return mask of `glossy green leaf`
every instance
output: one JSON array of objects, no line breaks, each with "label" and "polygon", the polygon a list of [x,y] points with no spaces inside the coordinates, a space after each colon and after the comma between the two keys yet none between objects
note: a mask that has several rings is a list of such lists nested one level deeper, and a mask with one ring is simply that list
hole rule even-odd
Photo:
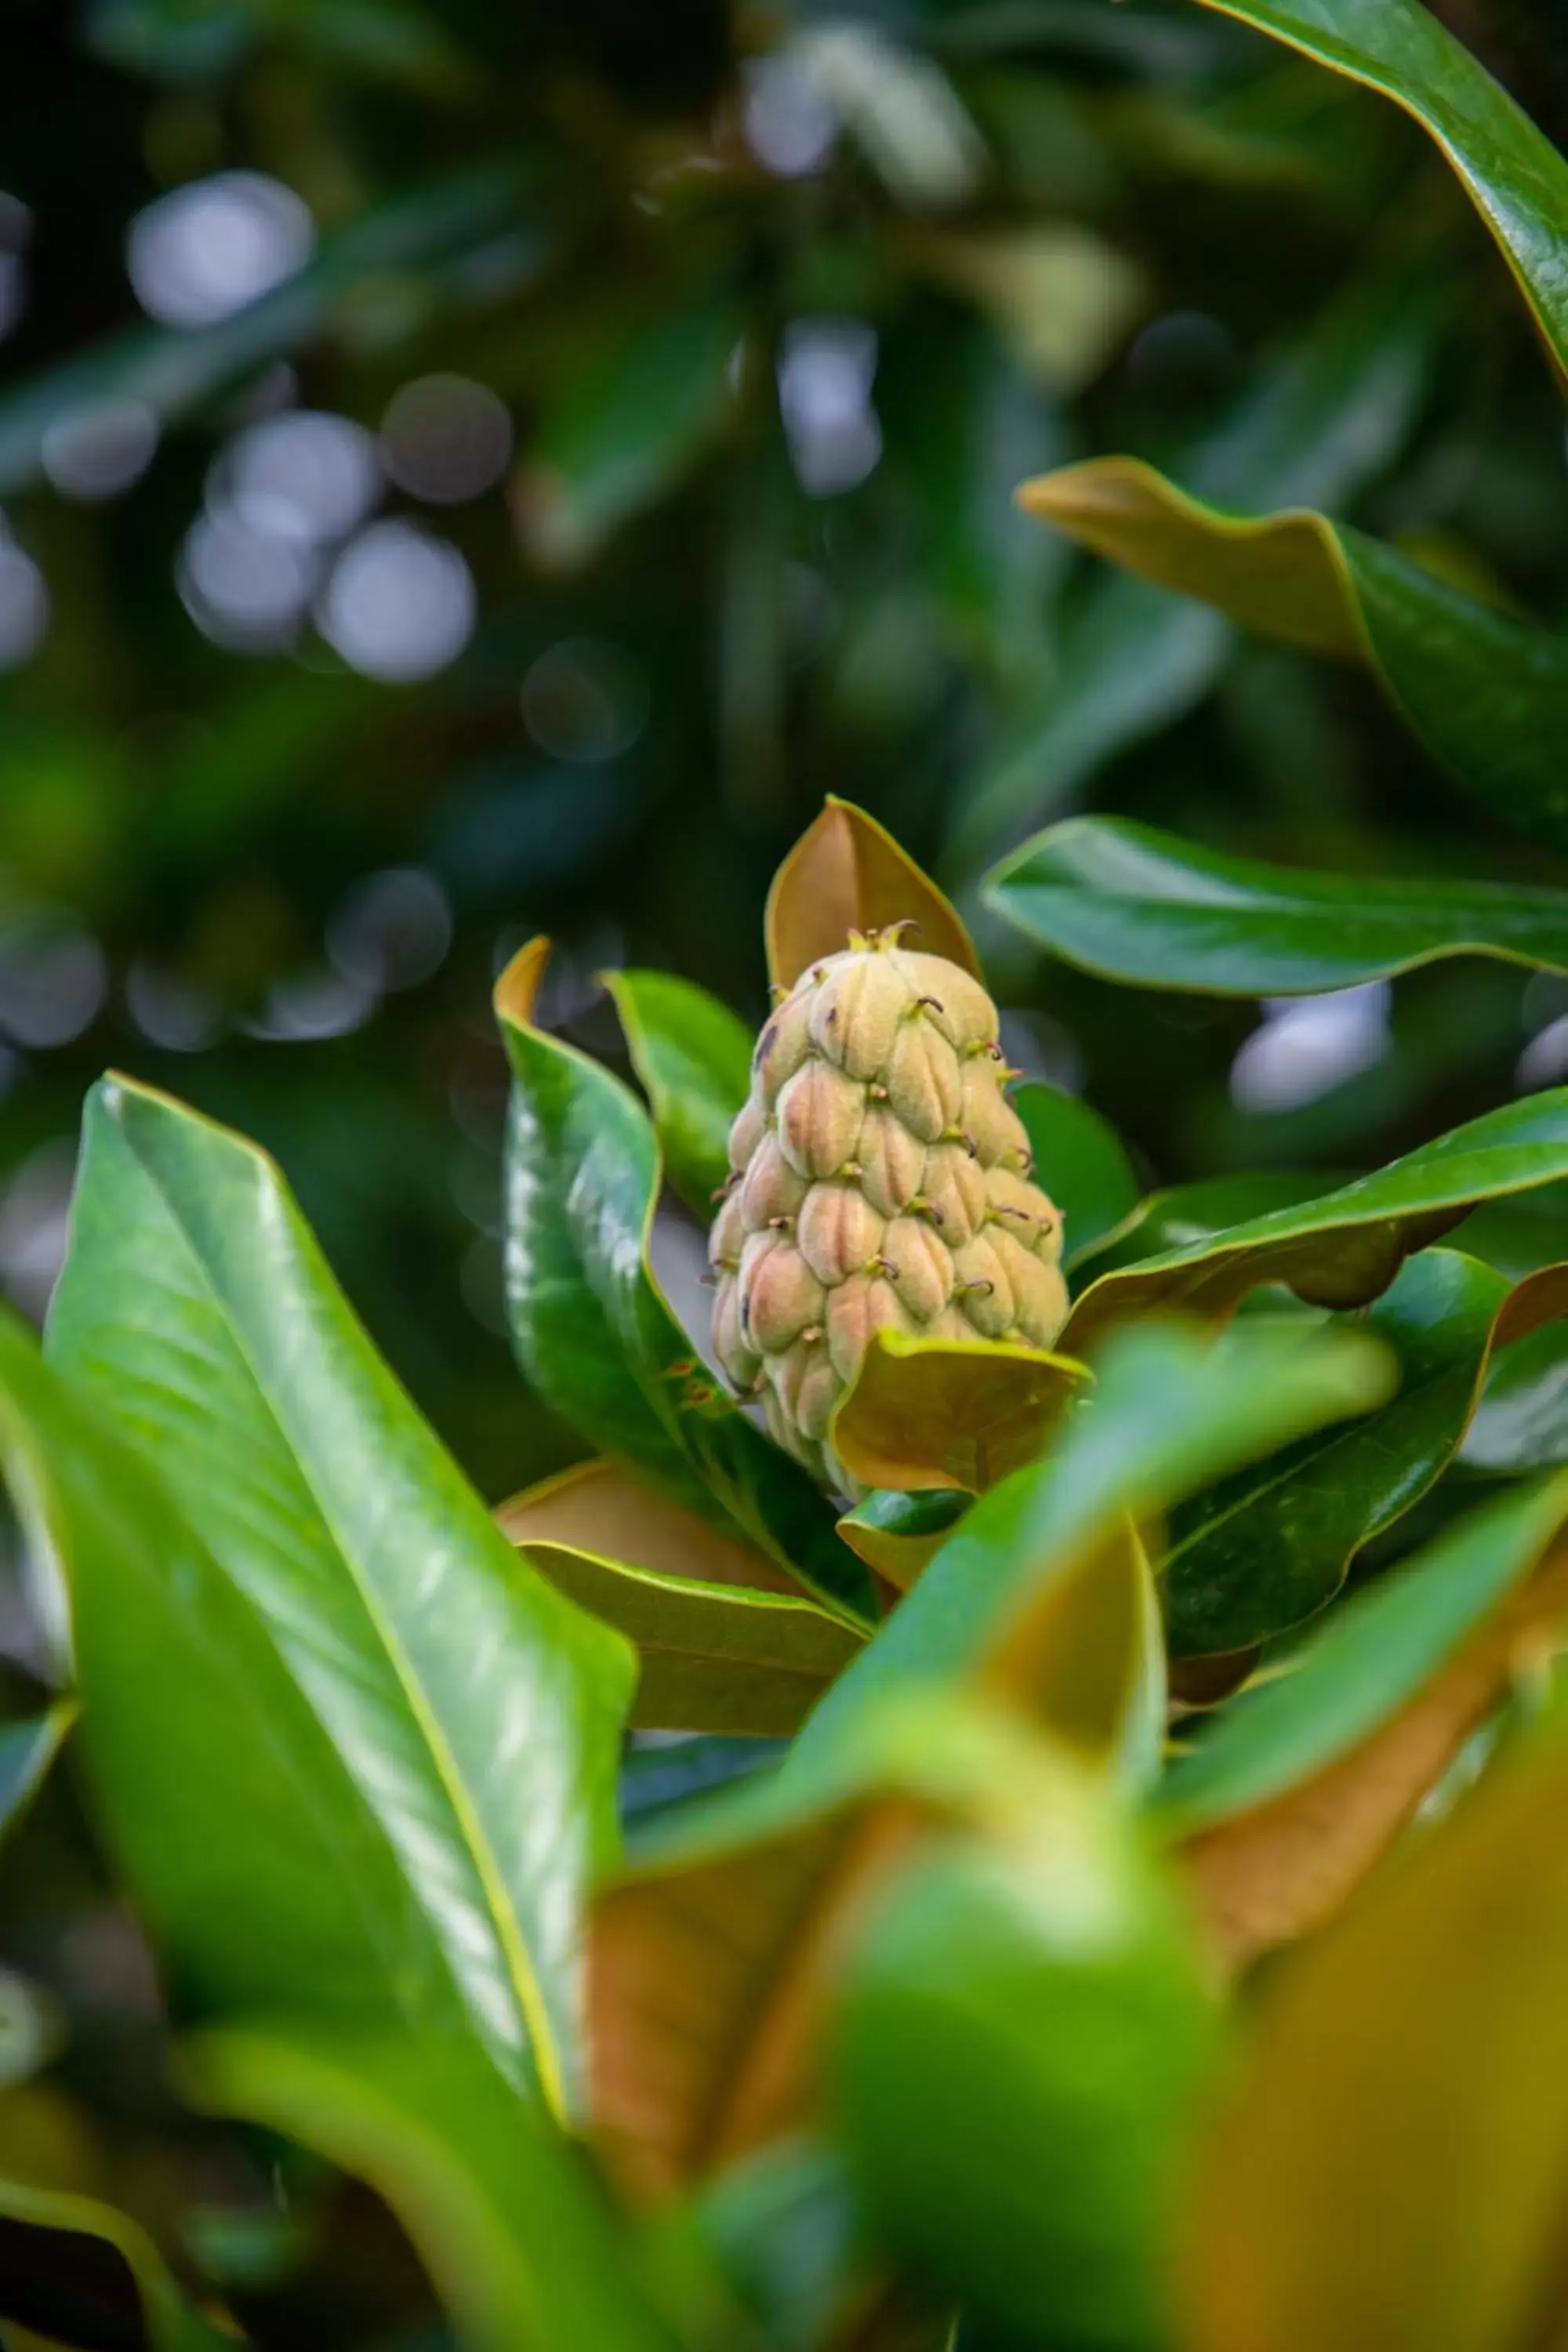
[{"label": "glossy green leaf", "polygon": [[1481,1258],[1514,1280],[1550,1264],[1568,1263],[1568,1186],[1548,1185],[1525,1193],[1482,1204],[1465,1222],[1456,1236],[1468,1254]]},{"label": "glossy green leaf", "polygon": [[729,292],[711,293],[619,326],[565,386],[525,452],[513,501],[524,541],[537,561],[552,568],[570,569],[588,561],[623,523],[668,493],[689,471],[732,405],[731,360],[746,322]]},{"label": "glossy green leaf", "polygon": [[841,1536],[870,1568],[902,1592],[910,1589],[968,1507],[969,1496],[962,1491],[931,1489],[910,1492],[878,1488],[837,1523]]},{"label": "glossy green leaf", "polygon": [[1426,130],[1459,177],[1500,248],[1562,374],[1568,376],[1568,270],[1563,257],[1568,231],[1568,162],[1500,85],[1420,0],[1201,0],[1203,4],[1272,35],[1311,58],[1392,99]]},{"label": "glossy green leaf", "polygon": [[[869,1700],[898,1689],[928,1687],[980,1672],[992,1683],[1038,1688],[1042,1667],[1031,1624],[1086,1564],[1105,1558],[1129,1523],[1148,1521],[1223,1473],[1316,1427],[1378,1403],[1387,1392],[1391,1369],[1382,1349],[1350,1334],[1294,1334],[1239,1326],[1211,1345],[1181,1326],[1154,1325],[1116,1336],[1096,1362],[1097,1378],[1046,1462],[1016,1472],[971,1509],[879,1635],[826,1696],[798,1739],[784,1777],[797,1786],[830,1764]],[[1142,1717],[1139,1693],[1113,1687],[1129,1661],[1109,1656],[1101,1738],[1114,1739]],[[1063,1672],[1086,1686],[1088,1660],[1067,1647]]]},{"label": "glossy green leaf", "polygon": [[864,1646],[858,1634],[804,1598],[745,1590],[674,1576],[552,1544],[527,1541],[521,1553],[557,1590],[634,1642],[641,1668],[630,1719],[638,1727],[774,1737],[795,1732],[830,1682]]},{"label": "glossy green leaf", "polygon": [[1125,2352],[1161,2342],[1163,2216],[1200,2095],[1217,2054],[1216,2019],[1180,1907],[1131,1823],[1100,1786],[1042,1748],[1026,1784],[1032,1801],[1029,1832],[947,1844],[891,1887],[849,1947],[829,2053],[833,2112],[852,2175],[878,2230],[922,2279],[960,2299],[987,2341],[993,2326],[1008,2343]]},{"label": "glossy green leaf", "polygon": [[36,1717],[0,1724],[0,1836],[26,1811],[51,1768],[78,1715],[77,1704],[72,1698],[57,1701]]},{"label": "glossy green leaf", "polygon": [[1146,1194],[1121,1223],[1088,1251],[1084,1278],[1141,1261],[1173,1248],[1184,1247],[1250,1220],[1314,1200],[1348,1181],[1344,1174],[1289,1170],[1268,1170],[1206,1179]]},{"label": "glossy green leaf", "polygon": [[1108,1324],[1159,1306],[1221,1316],[1257,1284],[1282,1281],[1312,1303],[1342,1307],[1363,1304],[1384,1290],[1406,1255],[1449,1230],[1466,1212],[1481,1202],[1552,1182],[1568,1174],[1568,1089],[1554,1088],[1500,1108],[1321,1198],[1271,1212],[1100,1276],[1080,1295],[1059,1341],[1063,1352],[1080,1354]]},{"label": "glossy green leaf", "polygon": [[1094,551],[1165,589],[1202,600],[1253,628],[1309,648],[1366,663],[1439,764],[1480,803],[1555,847],[1568,844],[1568,802],[1554,749],[1568,723],[1568,653],[1562,637],[1525,625],[1461,592],[1394,551],[1318,513],[1292,510],[1257,517],[1207,504],[1134,459],[1107,457],[1031,482],[1021,494],[1030,509]]},{"label": "glossy green leaf", "polygon": [[865,1486],[905,1490],[961,1488],[981,1493],[1039,1454],[1075,1389],[1086,1377],[1081,1364],[1022,1344],[923,1338],[891,1329],[874,1334],[856,1377],[835,1409],[828,1441],[843,1465]]},{"label": "glossy green leaf", "polygon": [[469,2044],[408,2036],[372,2042],[350,2034],[327,2039],[257,2025],[195,2036],[181,2053],[181,2085],[199,2105],[286,2135],[374,2187],[402,2221],[468,2352],[677,2352],[677,2339],[641,2291],[627,2235],[617,2225],[581,2152],[542,2116],[521,2107],[503,2080]]},{"label": "glossy green leaf", "polygon": [[[1199,496],[1242,506],[1272,499],[1338,506],[1380,472],[1405,440],[1419,404],[1440,314],[1430,286],[1407,268],[1394,284],[1381,277],[1358,285],[1273,362],[1220,425],[1190,450],[1178,470]],[[1229,655],[1232,633],[1212,610],[1176,601],[1139,581],[1115,576],[1095,580],[1060,626],[1054,671],[1004,754],[973,784],[957,814],[949,853],[953,871],[969,877],[1011,845],[1118,752],[1184,713],[1204,698]]]},{"label": "glossy green leaf", "polygon": [[1063,1215],[1065,1260],[1070,1264],[1131,1214],[1140,1198],[1138,1181],[1123,1145],[1110,1123],[1087,1103],[1051,1086],[1035,1081],[1016,1087],[1011,1099],[1027,1131],[1037,1181]]},{"label": "glossy green leaf", "polygon": [[1465,1467],[1494,1475],[1511,1475],[1568,1463],[1568,1328],[1554,1322],[1500,1347],[1489,1363],[1481,1397],[1460,1449],[1459,1461]]},{"label": "glossy green leaf", "polygon": [[1568,1751],[1560,1714],[1489,1774],[1463,1805],[1267,1990],[1244,2064],[1196,2158],[1181,2234],[1177,2339],[1191,2352],[1294,2352],[1308,2344],[1344,2352],[1494,2352],[1494,2347],[1561,2344],[1568,2315],[1562,2269],[1563,2150],[1568,2133],[1568,2022],[1561,1993],[1568,1950],[1568,1850],[1561,1832],[1568,1799]]},{"label": "glossy green leaf", "polygon": [[1410,1258],[1367,1317],[1366,1328],[1391,1346],[1400,1368],[1399,1393],[1368,1417],[1317,1434],[1194,1497],[1173,1520],[1164,1563],[1170,1644],[1178,1656],[1240,1651],[1310,1616],[1333,1596],[1356,1552],[1414,1506],[1452,1460],[1470,1421],[1492,1354],[1549,1317],[1568,1313],[1568,1269],[1531,1276],[1515,1292],[1490,1269],[1449,1249],[1432,1249]]},{"label": "glossy green leaf", "polygon": [[27,2327],[29,2339],[74,2346],[146,2347],[146,2352],[220,2352],[238,2340],[229,2326],[212,2324],[200,2314],[179,2285],[146,2231],[127,2215],[89,2196],[0,2179],[0,2319]]},{"label": "glossy green leaf", "polygon": [[1559,1475],[1513,1488],[1456,1523],[1407,1564],[1343,1603],[1294,1654],[1288,1671],[1245,1691],[1206,1723],[1202,1741],[1175,1757],[1155,1798],[1159,1811],[1173,1831],[1185,1835],[1266,1804],[1333,1764],[1372,1736],[1410,1702],[1532,1572],[1568,1521],[1568,1476]]},{"label": "glossy green leaf", "polygon": [[602,1452],[617,1457],[726,1532],[753,1541],[837,1612],[868,1623],[875,1614],[867,1571],[834,1532],[832,1511],[801,1468],[771,1444],[705,1372],[658,1289],[646,1260],[646,1241],[660,1183],[658,1145],[642,1107],[615,1076],[533,1025],[533,1005],[548,945],[537,940],[513,961],[499,986],[496,1007],[513,1075],[508,1158],[507,1294],[513,1343],[524,1371],[541,1399]]},{"label": "glossy green leaf", "polygon": [[[1446,956],[1484,954],[1548,971],[1568,971],[1568,893],[1468,881],[1321,875],[1218,855],[1126,819],[1081,817],[1044,832],[995,871],[987,884],[987,901],[1014,925],[1066,960],[1110,978],[1137,985],[1243,996],[1310,993],[1385,978]],[[1037,1144],[1037,1169],[1050,1190],[1050,1160]]]},{"label": "glossy green leaf", "polygon": [[529,212],[524,174],[516,163],[489,162],[411,193],[325,237],[314,260],[284,283],[211,325],[193,329],[138,326],[11,391],[0,404],[0,496],[9,497],[40,478],[44,435],[62,418],[113,400],[143,403],[165,424],[186,415],[242,378],[312,340],[350,310],[367,281],[384,274],[405,273],[439,288],[442,270],[462,262],[479,244],[505,234],[517,241],[519,276],[530,275],[541,266],[553,239]]},{"label": "glossy green leaf", "polygon": [[[105,1457],[15,1338],[5,1349],[6,1403],[27,1447],[59,1464],[67,1561],[96,1811],[174,1968],[205,2006],[310,2021],[347,2011],[447,2022],[456,2005],[506,2073],[563,2105],[575,2071],[576,1906],[585,1881],[612,1851],[616,1747],[632,1668],[625,1645],[526,1570],[353,1319],[274,1164],[245,1139],[127,1080],[107,1080],[89,1100],[68,1259],[57,1293],[47,1343],[51,1362],[119,1442]],[[125,1496],[115,1486],[120,1445],[142,1466]]]},{"label": "glossy green leaf", "polygon": [[712,1217],[714,1194],[729,1176],[728,1132],[748,1093],[752,1037],[737,1017],[707,992],[674,975],[648,971],[618,971],[605,977],[621,1020],[638,1079],[646,1091],[667,1172],[677,1191],[705,1223]]}]

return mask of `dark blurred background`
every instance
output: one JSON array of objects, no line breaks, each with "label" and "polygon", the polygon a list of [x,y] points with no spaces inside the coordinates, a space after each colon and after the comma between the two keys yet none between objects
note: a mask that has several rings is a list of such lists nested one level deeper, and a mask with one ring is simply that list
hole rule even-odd
[{"label": "dark blurred background", "polygon": [[[550,1010],[614,1055],[595,971],[619,961],[674,967],[761,1017],[761,903],[776,858],[832,790],[874,811],[965,904],[994,856],[1055,815],[1089,805],[1138,814],[1215,845],[1329,866],[1551,877],[1550,863],[1455,795],[1363,677],[1238,635],[1205,611],[1112,577],[1013,510],[1019,480],[1080,453],[1129,448],[1238,508],[1320,501],[1503,605],[1568,620],[1568,482],[1562,411],[1505,270],[1438,157],[1395,110],[1182,0],[888,0],[886,6],[459,0],[7,0],[0,41],[0,1286],[37,1318],[58,1263],[81,1092],[109,1062],[170,1087],[273,1147],[377,1339],[488,1495],[521,1486],[572,1450],[523,1394],[500,1335],[497,1197],[504,1080],[487,1003],[499,961],[535,929],[559,939]],[[1249,1164],[1356,1166],[1568,1069],[1568,989],[1477,961],[1288,1008],[1142,996],[1038,963],[981,925],[1020,1060],[1089,1096],[1122,1128],[1152,1183]],[[73,2064],[100,2108],[158,2112],[134,2035],[136,1945],[116,1913],[80,1895],[79,1835],[63,1796],[25,1832],[34,1896],[9,1945],[63,1984],[79,2016]],[[1442,12],[1560,141],[1568,135],[1568,55],[1557,0],[1446,0]],[[422,2340],[281,2290],[289,2346]]]}]

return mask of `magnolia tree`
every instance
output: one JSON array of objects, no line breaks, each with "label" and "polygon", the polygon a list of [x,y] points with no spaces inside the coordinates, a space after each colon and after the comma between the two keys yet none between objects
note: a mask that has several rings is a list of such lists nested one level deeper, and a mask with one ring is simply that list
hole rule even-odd
[{"label": "magnolia tree", "polygon": [[[506,1219],[509,1319],[531,1391],[578,1433],[589,1458],[492,1513],[467,1484],[357,1325],[275,1165],[245,1139],[124,1077],[89,1098],[68,1257],[45,1340],[0,1324],[0,1449],[47,1624],[58,1695],[5,1737],[4,1792],[16,1813],[67,1738],[98,1833],[161,1963],[182,2102],[321,2156],[375,2188],[417,2247],[462,2342],[492,2352],[893,2352],[1034,2345],[1070,2352],[1532,2352],[1564,2337],[1568,1737],[1552,1670],[1568,1602],[1562,1330],[1568,1296],[1568,1088],[1528,1096],[1351,1181],[1245,1177],[1142,1198],[1123,1143],[1085,1103],[1008,1071],[973,940],[955,908],[869,817],[832,802],[784,865],[767,911],[775,1009],[759,1039],[684,980],[634,971],[608,981],[642,1096],[535,1020],[546,943],[519,955],[496,996],[513,1081]],[[1562,848],[1568,647],[1317,514],[1222,515],[1143,467],[1107,459],[1027,486],[1026,503],[1105,555],[1293,642],[1364,661],[1460,786]],[[1324,991],[1459,953],[1568,970],[1568,896],[1482,882],[1355,881],[1237,863],[1113,819],[1076,819],[1026,843],[984,885],[984,918],[1111,979],[1244,996]],[[1229,10],[1394,96],[1437,138],[1494,234],[1559,372],[1568,371],[1568,167],[1415,0],[1237,0]],[[216,2276],[106,2205],[17,2179],[0,2189],[0,2306],[59,2344],[216,2347],[238,2332]],[[664,1182],[710,1228],[712,1324],[683,1328],[649,1265]]]}]

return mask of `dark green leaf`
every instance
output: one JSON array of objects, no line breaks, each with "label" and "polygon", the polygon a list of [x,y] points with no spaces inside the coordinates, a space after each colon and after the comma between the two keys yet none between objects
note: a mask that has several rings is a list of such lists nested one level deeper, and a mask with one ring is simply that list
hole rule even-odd
[{"label": "dark green leaf", "polygon": [[1562,636],[1529,626],[1471,597],[1385,546],[1320,514],[1294,510],[1255,518],[1204,502],[1134,459],[1106,457],[1026,485],[1028,508],[1094,551],[1173,592],[1202,599],[1253,628],[1318,651],[1367,663],[1438,763],[1479,803],[1555,847],[1568,845],[1568,797],[1554,749],[1568,724],[1568,649]]},{"label": "dark green leaf", "polygon": [[210,2008],[319,2021],[324,2013],[450,2024],[462,2014],[504,2070],[563,2104],[574,2071],[576,1900],[613,1847],[616,1749],[632,1666],[624,1644],[528,1572],[363,1334],[273,1164],[245,1140],[127,1081],[110,1080],[90,1098],[68,1259],[56,1297],[47,1349],[84,1408],[62,1397],[18,1336],[6,1335],[5,1397],[25,1491],[38,1483],[69,1581],[95,1808],[179,1978]]},{"label": "dark green leaf", "polygon": [[711,1381],[658,1290],[646,1260],[646,1240],[660,1182],[658,1147],[643,1109],[618,1078],[533,1025],[533,1002],[548,947],[542,940],[524,950],[501,980],[496,1006],[513,1075],[508,1165],[507,1290],[512,1338],[522,1369],[539,1395],[601,1451],[620,1457],[689,1508],[759,1545],[838,1612],[869,1623],[875,1615],[868,1573],[834,1531],[832,1511],[802,1470],[769,1442]]},{"label": "dark green leaf", "polygon": [[910,1590],[967,1507],[970,1498],[966,1492],[931,1488],[913,1492],[877,1488],[837,1523],[841,1536],[865,1562],[901,1592]]},{"label": "dark green leaf", "polygon": [[[1446,956],[1482,953],[1551,971],[1568,971],[1568,893],[1459,880],[1406,880],[1376,876],[1331,876],[1283,868],[1210,852],[1125,819],[1081,817],[1043,833],[993,873],[986,887],[989,902],[1016,926],[1064,959],[1114,980],[1146,986],[1246,996],[1310,993],[1384,978]],[[1047,1146],[1036,1143],[1041,1180],[1053,1190]],[[1026,1121],[1026,1097],[1041,1090],[1026,1087],[1018,1098]]]},{"label": "dark green leaf", "polygon": [[1203,4],[1273,35],[1312,58],[1391,98],[1427,131],[1462,181],[1509,264],[1562,373],[1568,376],[1568,274],[1563,267],[1563,237],[1568,232],[1568,163],[1514,101],[1419,0],[1201,0]]},{"label": "dark green leaf", "polygon": [[1123,1146],[1110,1125],[1086,1102],[1043,1083],[1028,1083],[1015,1089],[1012,1102],[1025,1124],[1035,1161],[1035,1176],[1063,1215],[1065,1257],[1069,1264],[1130,1215],[1139,1199],[1138,1182]]},{"label": "dark green leaf", "polygon": [[1480,1401],[1461,1447],[1459,1460],[1465,1467],[1495,1475],[1552,1467],[1568,1461],[1568,1329],[1554,1322],[1500,1347],[1489,1364]]},{"label": "dark green leaf", "polygon": [[729,1174],[727,1139],[730,1127],[746,1099],[753,1039],[740,1020],[708,992],[672,975],[655,971],[620,971],[605,976],[620,1017],[637,1073],[648,1098],[655,1129],[669,1181],[704,1223],[714,1214],[713,1197]]},{"label": "dark green leaf", "polygon": [[1295,1653],[1288,1671],[1246,1691],[1206,1722],[1203,1740],[1173,1759],[1154,1801],[1175,1832],[1185,1835],[1258,1808],[1314,1776],[1367,1739],[1417,1695],[1535,1569],[1568,1519],[1568,1476],[1560,1475],[1514,1488],[1463,1518],[1402,1569],[1348,1601]]},{"label": "dark green leaf", "polygon": [[1337,1591],[1355,1553],[1415,1504],[1451,1461],[1468,1424],[1493,1350],[1542,1318],[1568,1310],[1568,1275],[1558,1269],[1532,1278],[1512,1295],[1501,1276],[1455,1252],[1436,1248],[1413,1256],[1371,1310],[1365,1327],[1392,1348],[1400,1366],[1399,1393],[1378,1412],[1273,1456],[1192,1500],[1173,1519],[1165,1559],[1170,1647],[1178,1656],[1241,1651],[1314,1613]]},{"label": "dark green leaf", "polygon": [[1221,1315],[1259,1283],[1284,1282],[1313,1303],[1344,1307],[1364,1303],[1384,1290],[1406,1255],[1447,1230],[1478,1202],[1552,1182],[1568,1173],[1568,1089],[1554,1089],[1502,1107],[1324,1196],[1273,1212],[1099,1276],[1079,1298],[1060,1339],[1063,1352],[1081,1353],[1105,1324],[1156,1306]]}]

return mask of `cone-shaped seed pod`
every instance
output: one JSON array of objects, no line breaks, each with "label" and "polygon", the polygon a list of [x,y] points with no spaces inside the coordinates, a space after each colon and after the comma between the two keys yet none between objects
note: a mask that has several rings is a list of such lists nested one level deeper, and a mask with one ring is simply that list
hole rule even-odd
[{"label": "cone-shaped seed pod", "polygon": [[829,1418],[878,1328],[1050,1347],[1066,1315],[1059,1213],[1031,1177],[1027,1136],[1005,1097],[994,1007],[977,980],[947,960],[901,948],[897,929],[860,940],[807,971],[778,1006],[757,1041],[752,1092],[731,1133],[731,1183],[714,1223],[710,1251],[719,1277],[714,1313],[715,1351],[737,1391],[762,1394],[771,1432],[831,1488],[856,1491],[826,1444]]}]

